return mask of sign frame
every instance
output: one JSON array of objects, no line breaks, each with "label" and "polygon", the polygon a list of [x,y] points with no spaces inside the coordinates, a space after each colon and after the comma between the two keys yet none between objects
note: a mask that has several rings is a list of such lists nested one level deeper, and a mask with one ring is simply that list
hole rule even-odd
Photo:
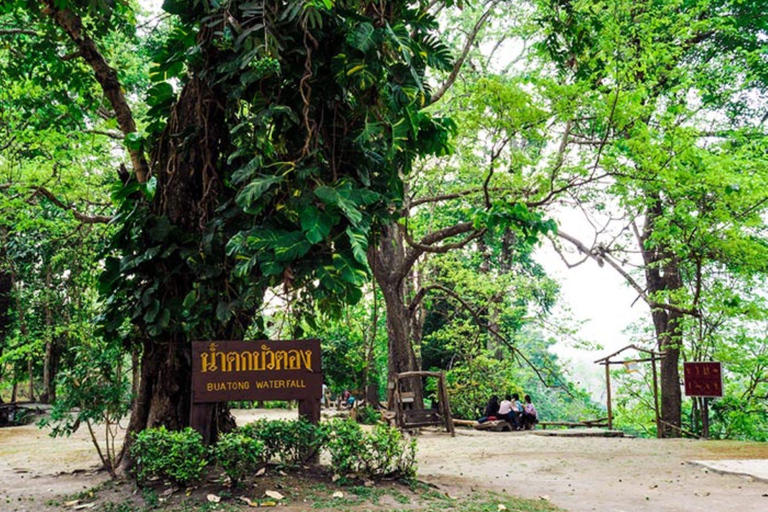
[{"label": "sign frame", "polygon": [[698,362],[683,362],[685,395],[691,397],[718,398],[723,396],[723,388],[722,363],[714,361],[702,361]]},{"label": "sign frame", "polygon": [[[316,425],[320,422],[320,405],[323,381],[321,347],[320,339],[300,340],[198,341],[191,343],[192,369],[190,377],[190,426],[202,434],[205,444],[213,442],[210,428],[218,403],[243,400],[251,401],[268,400],[279,400],[283,401],[298,400],[298,416]],[[209,390],[208,383],[239,383],[247,382],[250,384],[215,386]],[[220,377],[205,380],[202,373],[215,373],[222,369]],[[269,385],[256,387],[254,375],[260,376],[259,382],[270,381]],[[206,371],[202,372],[205,358]],[[239,356],[243,351],[249,354]]]}]

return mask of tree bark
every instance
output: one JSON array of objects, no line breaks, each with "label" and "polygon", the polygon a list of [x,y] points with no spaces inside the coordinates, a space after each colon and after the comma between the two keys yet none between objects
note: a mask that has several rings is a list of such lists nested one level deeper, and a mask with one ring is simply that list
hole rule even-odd
[{"label": "tree bark", "polygon": [[[652,307],[652,317],[659,351],[666,352],[660,363],[660,373],[662,437],[680,437],[682,422],[681,411],[682,399],[680,386],[679,363],[680,347],[682,340],[682,313],[672,310]],[[661,199],[657,196],[652,198],[652,203],[646,214],[646,219],[641,242],[641,248],[645,265],[645,272],[648,295],[652,298],[682,289],[683,281],[678,262],[673,254],[662,247],[651,247],[647,245],[654,228],[655,221],[663,214]]]},{"label": "tree bark", "polygon": [[[50,403],[54,402],[56,398],[55,379],[57,368],[57,354],[56,339],[53,334],[53,316],[50,297],[45,297],[45,317],[46,335],[48,339],[46,343],[43,370],[43,390],[40,399],[40,403]],[[53,293],[51,282],[51,271],[50,266],[46,266],[46,289],[48,294]]]},{"label": "tree bark", "polygon": [[[220,182],[218,160],[228,133],[222,103],[218,100],[226,94],[211,88],[202,78],[195,76],[187,83],[173,109],[167,126],[160,138],[153,155],[157,189],[151,209],[157,216],[164,216],[174,225],[189,233],[202,234],[219,200]],[[142,344],[140,379],[132,410],[128,431],[134,433],[162,425],[169,429],[181,429],[190,425],[192,364],[190,340],[185,333],[177,333],[162,339],[146,338]],[[182,300],[192,290],[197,278],[180,256],[165,259],[163,264],[176,270],[173,285],[164,290],[163,301]],[[205,412],[210,415],[207,430],[201,433],[206,443],[215,442],[220,432],[234,428],[234,420],[225,403],[212,405]],[[124,457],[122,467],[127,469],[132,462],[129,457]],[[124,454],[132,442],[129,435],[124,448]],[[216,339],[231,339],[222,333]]]},{"label": "tree bark", "polygon": [[[391,381],[395,374],[420,369],[411,339],[412,313],[405,304],[404,278],[400,276],[405,259],[404,242],[402,232],[395,224],[390,224],[383,229],[379,244],[370,248],[368,254],[369,263],[383,295],[386,309],[386,320],[388,343],[388,381]],[[423,392],[420,380],[415,378],[404,381],[404,388],[415,393],[415,407],[423,409]]]},{"label": "tree bark", "polygon": [[[1,357],[6,343],[6,338],[10,325],[10,314],[12,281],[10,273],[3,270],[0,266],[0,355]],[[0,380],[2,377],[4,368],[0,364]],[[2,397],[0,397],[0,403],[2,403]],[[3,260],[0,260],[1,265]]]}]

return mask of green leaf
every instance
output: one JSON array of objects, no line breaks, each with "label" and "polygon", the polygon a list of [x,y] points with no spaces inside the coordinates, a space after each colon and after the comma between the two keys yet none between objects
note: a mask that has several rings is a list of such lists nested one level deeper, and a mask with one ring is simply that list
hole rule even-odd
[{"label": "green leaf", "polygon": [[236,203],[242,208],[247,210],[273,185],[283,181],[283,176],[267,176],[269,177],[257,178],[246,185],[238,194],[236,198]]},{"label": "green leaf", "polygon": [[273,246],[276,261],[282,262],[287,261],[291,261],[303,256],[310,250],[312,245],[305,237],[303,232],[297,231],[284,234],[277,240]]},{"label": "green leaf", "polygon": [[374,26],[368,22],[362,22],[356,26],[354,30],[347,35],[347,43],[351,46],[363,52],[367,52],[372,47],[375,42],[375,36],[376,34]]},{"label": "green leaf", "polygon": [[357,261],[363,265],[367,265],[367,257],[368,241],[367,234],[358,230],[353,229],[351,226],[346,229],[346,234],[348,235],[352,249],[354,257]]},{"label": "green leaf", "polygon": [[228,322],[232,315],[232,312],[230,308],[230,304],[226,302],[220,301],[217,306],[216,311],[216,318],[222,323]]},{"label": "green leaf", "polygon": [[333,219],[326,213],[313,206],[309,206],[301,211],[300,218],[301,226],[307,239],[311,242],[315,244],[319,243],[328,237],[330,233],[334,223]]}]

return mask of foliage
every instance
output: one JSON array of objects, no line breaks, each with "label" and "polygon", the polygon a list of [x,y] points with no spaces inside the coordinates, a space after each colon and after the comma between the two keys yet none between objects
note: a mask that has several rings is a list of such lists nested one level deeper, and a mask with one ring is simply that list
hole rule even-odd
[{"label": "foliage", "polygon": [[359,424],[350,419],[336,419],[331,424],[327,448],[331,456],[331,462],[335,471],[343,477],[353,474],[365,478],[377,480],[386,477],[411,478],[416,474],[416,440],[405,438],[397,428],[378,423],[371,432],[364,431]]},{"label": "foliage", "polygon": [[180,485],[186,485],[198,481],[204,468],[208,463],[207,456],[209,451],[203,444],[201,435],[190,427],[179,431],[169,431],[163,426],[147,430],[137,433],[129,451],[134,461],[133,473],[138,483],[142,485],[155,478],[166,479]]},{"label": "foliage", "polygon": [[213,449],[215,459],[229,477],[233,485],[237,485],[243,478],[256,472],[265,461],[264,442],[238,432],[232,432],[221,435]]},{"label": "foliage", "polygon": [[244,436],[258,441],[263,444],[264,461],[270,461],[277,458],[282,464],[291,466],[304,464],[312,460],[317,456],[327,440],[327,431],[324,425],[315,425],[303,419],[295,420],[270,420],[262,419],[240,427],[237,432]]},{"label": "foliage", "polygon": [[361,424],[368,425],[375,425],[381,420],[381,416],[379,412],[373,407],[369,405],[362,406],[364,407],[359,407],[355,410],[356,416],[356,421]]},{"label": "foliage", "polygon": [[[107,343],[97,338],[93,340],[82,339],[73,349],[73,363],[62,369],[58,377],[59,396],[52,409],[50,415],[39,422],[41,426],[52,426],[51,437],[68,436],[75,432],[83,423],[87,426],[92,441],[107,471],[113,476],[121,461],[122,454],[120,448],[115,442],[121,428],[120,421],[129,413],[130,399],[130,382],[121,346],[114,343]],[[96,433],[103,428],[105,438],[99,441]]]}]

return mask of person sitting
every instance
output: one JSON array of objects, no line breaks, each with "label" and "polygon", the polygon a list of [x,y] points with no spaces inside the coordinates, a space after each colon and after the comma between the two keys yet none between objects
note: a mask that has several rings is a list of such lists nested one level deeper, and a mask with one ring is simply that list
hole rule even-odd
[{"label": "person sitting", "polygon": [[522,423],[523,427],[527,430],[533,428],[536,423],[538,423],[537,411],[535,407],[532,402],[530,395],[525,395],[524,399],[525,403],[523,407],[522,419]]},{"label": "person sitting", "polygon": [[521,420],[523,409],[523,407],[519,399],[519,394],[513,392],[511,399],[511,408],[510,417],[513,417],[512,423],[515,429],[517,430],[521,429]]},{"label": "person sitting", "polygon": [[495,420],[498,418],[499,408],[498,396],[493,395],[490,399],[487,405],[483,416],[478,419],[478,423],[482,423]]},{"label": "person sitting", "polygon": [[509,422],[515,430],[519,427],[519,414],[513,414],[512,407],[512,395],[507,394],[504,400],[500,402],[498,414],[499,419],[503,419]]}]

